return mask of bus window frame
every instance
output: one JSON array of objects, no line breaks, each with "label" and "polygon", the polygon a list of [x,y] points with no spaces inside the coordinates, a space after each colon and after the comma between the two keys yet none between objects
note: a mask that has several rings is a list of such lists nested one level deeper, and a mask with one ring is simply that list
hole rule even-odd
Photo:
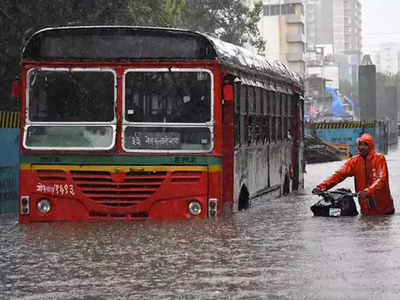
[{"label": "bus window frame", "polygon": [[[122,78],[122,123],[121,142],[122,150],[128,153],[209,153],[213,151],[215,146],[215,136],[214,132],[215,128],[214,112],[215,94],[214,96],[215,76],[211,70],[204,68],[183,68],[173,67],[171,68],[129,68],[125,69]],[[126,77],[127,73],[134,72],[140,73],[147,72],[172,72],[207,72],[210,76],[211,89],[210,94],[210,121],[206,122],[198,123],[172,122],[130,122],[125,117]],[[179,149],[175,150],[163,149],[127,149],[125,146],[125,132],[127,127],[148,128],[146,127],[156,128],[160,127],[171,128],[208,128],[210,133],[210,148],[203,150],[199,149],[197,150]]]},{"label": "bus window frame", "polygon": [[[27,70],[25,82],[26,86],[25,94],[26,100],[25,104],[26,106],[26,112],[24,120],[23,139],[23,144],[24,149],[33,150],[43,150],[70,151],[90,151],[94,152],[99,151],[107,151],[112,149],[116,146],[117,134],[117,113],[116,109],[117,105],[117,73],[115,69],[107,67],[96,68],[92,67],[85,68],[77,67],[67,68],[69,67],[33,67]],[[30,84],[29,86],[30,73],[35,70],[43,71],[74,72],[81,72],[85,71],[96,72],[111,72],[114,77],[114,83],[113,90],[114,88],[113,111],[114,117],[112,121],[97,122],[99,121],[93,122],[86,121],[80,122],[56,122],[52,121],[44,122],[31,121],[29,118],[30,96]],[[33,126],[38,127],[46,127],[51,126],[55,127],[72,126],[98,126],[111,127],[113,132],[111,145],[107,147],[95,147],[97,148],[90,147],[44,147],[30,146],[26,145],[28,129]]]}]

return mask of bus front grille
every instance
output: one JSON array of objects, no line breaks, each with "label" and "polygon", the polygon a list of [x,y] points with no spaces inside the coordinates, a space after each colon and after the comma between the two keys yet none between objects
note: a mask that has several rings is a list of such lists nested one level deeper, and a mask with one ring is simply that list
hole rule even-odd
[{"label": "bus front grille", "polygon": [[142,201],[145,201],[157,191],[167,176],[167,172],[142,172],[114,173],[106,171],[89,171],[71,170],[70,172],[73,180],[79,190],[90,199],[95,201],[103,205],[114,207],[123,207],[135,205]]},{"label": "bus front grille", "polygon": [[66,172],[63,170],[43,169],[39,169],[41,170],[36,170],[39,180],[44,181],[63,182],[67,181],[66,180]]},{"label": "bus front grille", "polygon": [[171,175],[171,182],[176,183],[195,183],[200,182],[201,177],[203,173],[200,171],[173,171]]}]

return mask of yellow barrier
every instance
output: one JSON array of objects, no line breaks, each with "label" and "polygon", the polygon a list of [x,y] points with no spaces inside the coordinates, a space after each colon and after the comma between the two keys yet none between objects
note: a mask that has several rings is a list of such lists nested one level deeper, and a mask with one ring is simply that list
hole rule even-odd
[{"label": "yellow barrier", "polygon": [[18,112],[0,111],[0,128],[19,128],[20,126],[20,113]]},{"label": "yellow barrier", "polygon": [[339,122],[319,123],[315,123],[311,124],[313,125],[315,129],[331,129],[350,128],[372,128],[376,127],[376,126],[375,122],[355,121],[351,122]]}]

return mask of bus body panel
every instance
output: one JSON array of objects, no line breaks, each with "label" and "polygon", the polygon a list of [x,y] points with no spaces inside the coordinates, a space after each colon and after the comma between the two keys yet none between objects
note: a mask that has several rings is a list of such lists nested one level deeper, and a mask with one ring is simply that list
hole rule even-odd
[{"label": "bus body panel", "polygon": [[[135,166],[119,165],[110,166],[104,165],[92,165],[28,164],[24,163],[21,167],[21,188],[20,192],[22,196],[29,196],[30,206],[30,213],[26,216],[20,215],[20,222],[37,221],[66,221],[114,219],[182,219],[195,217],[188,212],[188,206],[191,201],[195,200],[201,203],[202,211],[197,217],[203,218],[207,216],[207,202],[209,198],[221,199],[220,179],[221,165],[167,166],[163,165],[143,166],[139,165]],[[39,199],[48,199],[52,207],[49,213],[44,214],[39,212],[37,207]]]},{"label": "bus body panel", "polygon": [[[300,100],[302,84],[298,77],[281,64],[274,64],[241,48],[195,32],[155,28],[89,26],[75,28],[71,27],[41,30],[33,36],[24,50],[21,72],[22,89],[21,114],[21,147],[19,218],[20,223],[43,221],[82,221],[119,219],[128,220],[205,218],[230,214],[240,209],[247,208],[252,200],[265,196],[280,195],[287,189],[287,177],[292,190],[296,190],[302,183],[303,160],[302,155],[301,110],[279,108],[280,102],[296,106]],[[89,70],[100,72],[111,70],[115,77],[115,118],[107,123],[113,131],[113,144],[108,148],[92,150],[89,146],[75,149],[29,147],[25,140],[30,136],[29,126],[47,126],[47,122],[38,122],[27,117],[30,112],[28,93],[36,79],[28,76],[31,70],[49,72],[61,70],[67,74]],[[212,117],[209,123],[199,124],[188,123],[189,130],[205,127],[210,128],[212,143],[209,150],[193,152],[189,150],[158,150],[129,148],[126,144],[127,128],[153,129],[157,133],[158,128],[180,128],[185,126],[178,123],[143,122],[128,120],[135,110],[127,111],[127,89],[125,85],[130,75],[134,84],[137,73],[149,78],[160,73],[167,75],[174,72],[196,72],[209,74],[212,84]],[[166,49],[167,57],[141,57],[146,54],[116,50],[113,54],[125,53],[134,57],[92,58],[78,43],[66,51],[73,54],[70,58],[58,56],[61,48],[51,48],[52,43],[61,43],[63,39],[52,39],[64,36],[74,39],[74,33],[90,35],[91,30],[96,38],[105,42],[114,30],[117,34],[123,32],[124,39],[132,35],[170,36],[179,41],[190,43],[192,48],[184,52],[187,57],[179,57],[178,44],[171,53]],[[223,92],[226,84],[234,86],[234,99],[223,100]],[[188,212],[188,205],[195,200],[201,205],[201,211],[197,216]],[[269,96],[260,112],[259,94]],[[49,201],[51,208],[48,213],[39,213],[38,206],[46,208]],[[246,87],[245,102],[240,94],[240,86]],[[239,103],[246,106],[245,112],[236,112]],[[152,50],[151,45],[155,40],[147,39],[147,50]],[[133,99],[135,91],[143,86],[133,84]],[[41,80],[47,84],[51,80],[43,75]],[[155,55],[164,55],[164,51],[154,50]],[[76,53],[84,54],[85,58],[74,57]],[[61,126],[70,126],[71,122],[61,122]],[[288,127],[292,132],[292,141],[288,137]],[[149,94],[146,101],[153,101]],[[36,93],[42,93],[38,87]]]},{"label": "bus body panel", "polygon": [[223,121],[222,137],[223,145],[223,173],[222,171],[223,179],[223,211],[225,215],[230,215],[233,211],[233,203],[234,195],[233,196],[234,173],[234,113],[233,109],[234,105],[233,101],[224,101],[223,108],[223,115],[222,119]]},{"label": "bus body panel", "polygon": [[241,84],[235,94],[235,120],[234,125],[235,138],[233,196],[234,201],[233,211],[241,210],[250,207],[251,203],[260,199],[266,200],[287,194],[292,191],[298,190],[302,185],[303,172],[302,139],[301,101],[297,92],[282,90],[270,90],[264,86],[255,84],[253,80],[248,80]]}]

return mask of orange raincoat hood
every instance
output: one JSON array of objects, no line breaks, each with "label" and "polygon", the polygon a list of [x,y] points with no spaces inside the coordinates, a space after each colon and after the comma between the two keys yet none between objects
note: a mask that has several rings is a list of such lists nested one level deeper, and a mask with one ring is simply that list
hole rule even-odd
[{"label": "orange raincoat hood", "polygon": [[369,148],[369,154],[371,154],[375,153],[375,147],[374,143],[373,138],[370,134],[366,133],[365,133],[361,135],[359,139],[358,137],[357,144],[358,146],[360,142],[366,142],[368,144]]},{"label": "orange raincoat hood", "polygon": [[[393,199],[392,199],[389,186],[389,178],[387,166],[385,158],[382,154],[375,152],[375,147],[373,139],[370,134],[364,133],[357,141],[357,145],[361,142],[366,142],[369,146],[369,152],[365,158],[358,154],[347,160],[341,169],[337,171],[330,177],[317,186],[321,189],[324,190],[331,188],[348,177],[354,177],[355,188],[356,192],[364,191],[368,194],[368,198],[359,198],[359,202],[361,211],[364,215],[378,215],[390,213],[394,211]],[[372,202],[374,205],[370,206]]]}]

